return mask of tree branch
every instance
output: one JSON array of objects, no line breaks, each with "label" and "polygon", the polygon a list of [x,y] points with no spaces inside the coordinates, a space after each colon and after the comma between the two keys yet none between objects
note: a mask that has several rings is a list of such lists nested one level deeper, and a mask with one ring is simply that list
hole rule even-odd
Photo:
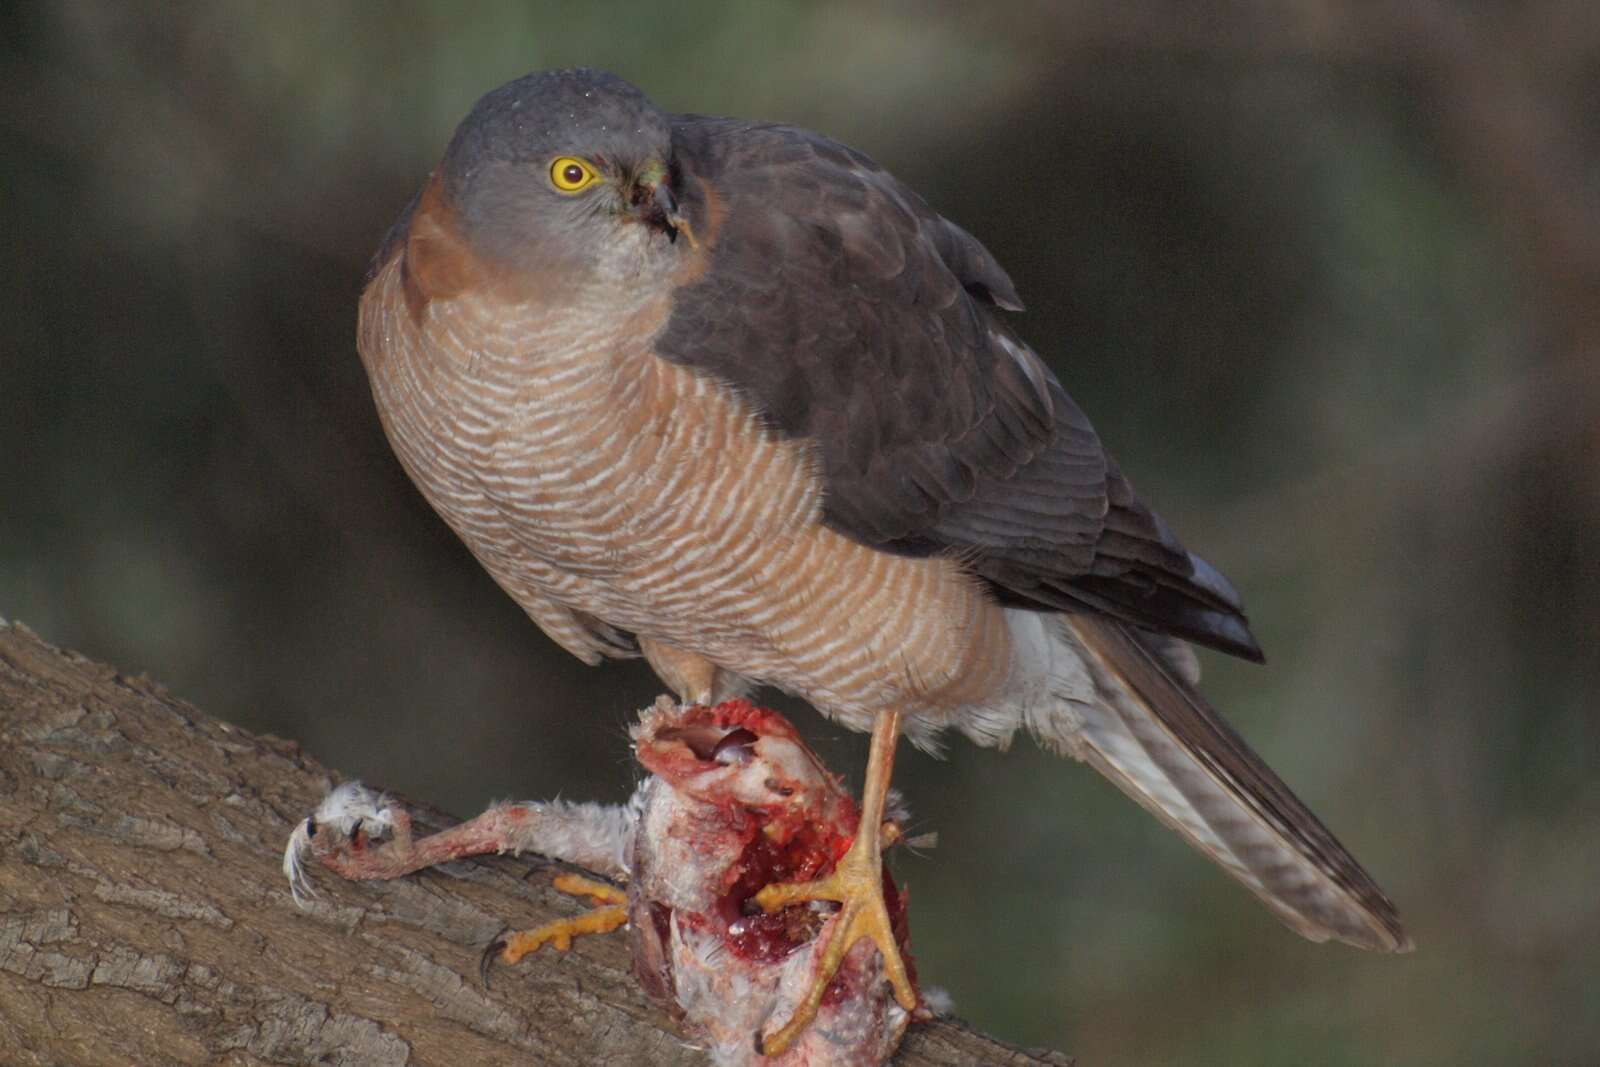
[{"label": "tree branch", "polygon": [[[346,884],[322,875],[319,898],[307,911],[294,906],[279,866],[286,836],[332,785],[332,775],[290,742],[247,734],[171,697],[161,686],[42,643],[25,628],[0,624],[0,1041],[8,1064],[281,1064],[672,1065],[703,1064],[632,980],[624,938],[585,938],[565,955],[542,952],[497,973],[492,991],[475,979],[479,951],[506,925],[529,926],[581,911],[581,905],[549,888],[548,861],[502,858],[462,863],[387,883]],[[1015,1050],[946,1020],[913,1029],[894,1063],[908,1067],[1069,1065],[1061,1054]],[[449,818],[411,804],[420,831],[449,824]]]}]

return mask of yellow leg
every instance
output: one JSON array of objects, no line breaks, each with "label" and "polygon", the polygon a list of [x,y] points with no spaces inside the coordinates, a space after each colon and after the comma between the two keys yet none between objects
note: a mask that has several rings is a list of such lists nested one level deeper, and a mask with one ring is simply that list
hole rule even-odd
[{"label": "yellow leg", "polygon": [[597,905],[593,910],[572,918],[548,923],[533,929],[511,933],[497,942],[498,958],[506,964],[515,964],[525,955],[548,943],[558,951],[566,952],[571,946],[573,937],[589,933],[607,933],[619,928],[627,923],[626,896],[622,890],[572,874],[562,874],[553,879],[553,886],[561,892],[576,896],[588,896]]},{"label": "yellow leg", "polygon": [[902,1008],[914,1011],[918,1000],[900,953],[883,898],[881,854],[884,806],[900,729],[901,713],[893,711],[880,715],[874,726],[857,836],[829,876],[809,883],[768,885],[753,898],[768,913],[790,905],[815,900],[838,901],[843,906],[823,954],[816,979],[786,1025],[763,1041],[762,1053],[772,1057],[786,1050],[817,1014],[828,985],[851,947],[860,939],[870,939],[882,955],[885,973]]}]

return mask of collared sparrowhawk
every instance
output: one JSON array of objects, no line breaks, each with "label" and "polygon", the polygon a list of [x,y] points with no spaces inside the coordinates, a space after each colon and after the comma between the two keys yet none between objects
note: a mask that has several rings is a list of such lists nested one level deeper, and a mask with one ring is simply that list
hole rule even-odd
[{"label": "collared sparrowhawk", "polygon": [[[860,834],[834,874],[808,894],[854,909],[841,942],[869,935],[889,957],[878,892],[878,824],[898,732],[927,747],[952,726],[979,744],[1004,747],[1021,728],[1050,750],[1088,762],[1248,887],[1299,934],[1393,952],[1411,946],[1391,904],[1373,880],[1199,694],[1191,641],[1250,659],[1261,658],[1234,589],[1139,499],[1083,413],[1012,326],[1022,304],[1007,273],[981,243],[860,152],[796,126],[663,112],[620,78],[591,69],[529,74],[484,96],[458,128],[441,162],[381,246],[361,302],[359,345],[385,431],[411,479],[492,575],[554,641],[587,662],[642,653],[684,701],[710,702],[756,684],[796,693],[833,720],[875,734]],[[791,891],[760,898],[767,908],[807,899]]]}]

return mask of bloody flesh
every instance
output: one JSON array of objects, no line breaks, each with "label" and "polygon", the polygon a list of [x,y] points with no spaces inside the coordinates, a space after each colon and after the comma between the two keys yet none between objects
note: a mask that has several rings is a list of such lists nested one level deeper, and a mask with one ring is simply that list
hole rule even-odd
[{"label": "bloody flesh", "polygon": [[[837,905],[796,905],[769,915],[751,901],[768,884],[806,882],[826,876],[850,847],[860,811],[826,771],[821,774],[830,787],[825,797],[810,789],[804,806],[782,803],[763,805],[741,804],[728,795],[707,791],[702,799],[716,807],[721,832],[736,837],[742,848],[720,878],[725,888],[708,914],[680,914],[677,921],[714,933],[739,958],[757,963],[776,963],[814,939]],[[639,749],[639,760],[654,773],[694,790],[696,780],[724,769],[728,759],[724,738],[745,747],[750,737],[778,735],[799,741],[791,725],[777,714],[738,699],[709,708],[691,708],[684,723]],[[884,897],[902,952],[907,940],[906,899],[884,871]],[[848,969],[843,969],[830,985],[825,1001],[834,1002],[849,993]],[[801,785],[768,778],[767,785],[776,797],[790,798]]]}]

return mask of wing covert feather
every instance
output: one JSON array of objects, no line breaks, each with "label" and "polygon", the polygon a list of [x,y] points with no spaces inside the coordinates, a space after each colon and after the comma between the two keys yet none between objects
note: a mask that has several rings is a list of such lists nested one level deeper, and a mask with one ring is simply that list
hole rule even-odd
[{"label": "wing covert feather", "polygon": [[1011,279],[985,247],[860,153],[801,128],[680,115],[674,121],[675,154],[686,197],[702,181],[718,201],[721,217],[706,271],[679,291],[657,347],[661,357],[719,378],[752,402],[776,432],[814,445],[825,487],[824,521],[851,538],[898,554],[957,554],[1007,603],[1036,609],[1098,612],[1259,660],[1236,595],[1214,570],[1191,555],[1131,490],[1089,422],[1044,364],[1010,329],[1000,312],[1022,308]]}]

